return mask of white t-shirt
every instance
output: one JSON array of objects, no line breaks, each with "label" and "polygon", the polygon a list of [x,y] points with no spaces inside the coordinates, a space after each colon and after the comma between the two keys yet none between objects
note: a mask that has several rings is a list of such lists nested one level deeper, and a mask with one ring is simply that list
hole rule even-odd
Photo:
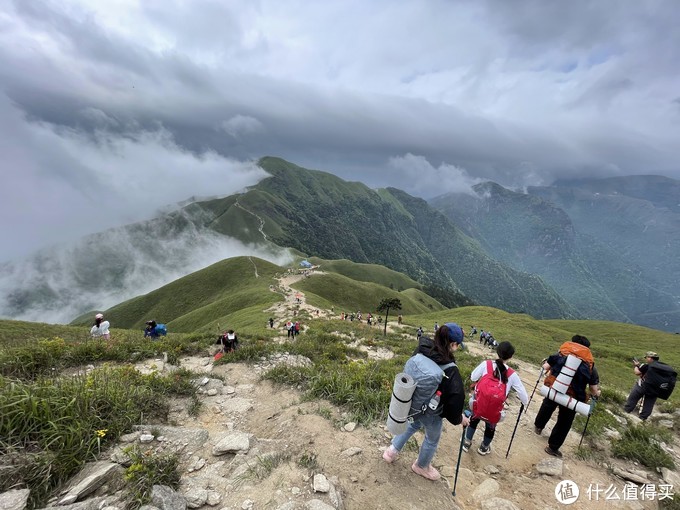
[{"label": "white t-shirt", "polygon": [[90,332],[91,336],[96,337],[104,336],[109,335],[109,331],[110,323],[107,321],[102,321],[99,326],[93,325]]},{"label": "white t-shirt", "polygon": [[[526,406],[528,403],[528,395],[518,374],[514,371],[508,378],[508,382],[506,386],[506,398],[512,388],[517,392],[517,393],[522,403]],[[475,382],[482,378],[481,377],[487,373],[487,361],[485,360],[474,369],[471,375],[471,380]],[[496,370],[496,362],[492,361],[493,370]]]}]

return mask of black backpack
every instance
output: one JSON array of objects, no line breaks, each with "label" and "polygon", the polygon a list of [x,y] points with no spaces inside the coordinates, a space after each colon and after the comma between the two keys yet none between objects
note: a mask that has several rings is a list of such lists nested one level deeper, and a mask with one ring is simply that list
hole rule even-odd
[{"label": "black backpack", "polygon": [[666,364],[659,361],[654,361],[649,364],[644,378],[643,387],[646,395],[667,400],[673,392],[677,378],[677,373],[673,368]]}]

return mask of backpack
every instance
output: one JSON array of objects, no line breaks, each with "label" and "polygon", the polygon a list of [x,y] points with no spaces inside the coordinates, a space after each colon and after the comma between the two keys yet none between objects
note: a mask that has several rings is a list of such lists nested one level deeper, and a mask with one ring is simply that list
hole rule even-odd
[{"label": "backpack", "polygon": [[446,369],[456,365],[452,362],[444,365],[439,365],[431,359],[420,353],[418,353],[407,360],[403,372],[411,376],[417,385],[412,397],[409,417],[414,417],[425,414],[432,415],[441,415],[443,406],[441,402],[435,410],[429,409],[428,404],[438,389],[444,376],[444,372]]},{"label": "backpack", "polygon": [[670,366],[657,360],[649,364],[643,382],[643,387],[646,395],[667,400],[673,392],[676,382],[677,376],[677,372]]},{"label": "backpack", "polygon": [[166,336],[167,332],[167,328],[165,324],[157,324],[155,328],[155,330],[156,334],[162,336]]},{"label": "backpack", "polygon": [[558,354],[559,356],[557,362],[551,367],[550,372],[544,379],[544,385],[551,388],[556,378],[562,370],[566,362],[568,355],[573,355],[580,359],[581,361],[572,379],[572,381],[567,391],[567,395],[587,403],[589,399],[586,393],[586,389],[590,381],[594,362],[590,349],[580,344],[573,342],[565,342],[560,347]]},{"label": "backpack", "polygon": [[[506,398],[507,384],[497,377],[491,360],[487,360],[487,372],[480,379],[475,386],[473,406],[473,416],[484,420],[492,425],[498,423],[500,420]],[[514,372],[509,366],[505,374],[509,378]]]}]

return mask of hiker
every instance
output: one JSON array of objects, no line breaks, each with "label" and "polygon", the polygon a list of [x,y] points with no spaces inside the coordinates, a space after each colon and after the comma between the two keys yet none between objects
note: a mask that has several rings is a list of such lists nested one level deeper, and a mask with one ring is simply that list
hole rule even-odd
[{"label": "hiker", "polygon": [[634,385],[630,393],[624,406],[624,410],[630,414],[637,406],[640,399],[643,398],[643,401],[639,415],[640,419],[644,421],[651,415],[657,398],[656,394],[652,395],[653,391],[647,391],[651,389],[645,383],[645,379],[648,371],[651,364],[660,360],[659,356],[656,352],[648,351],[645,355],[645,363],[641,363],[635,358],[632,360],[634,365],[633,370],[638,379]]},{"label": "hiker", "polygon": [[274,326],[274,319],[270,317],[268,323],[269,321],[269,325],[273,330]]},{"label": "hiker", "polygon": [[469,338],[473,338],[477,333],[477,330],[475,326],[471,325],[470,328],[471,332],[470,330]]},{"label": "hiker", "polygon": [[238,347],[238,339],[236,334],[233,329],[224,332],[220,335],[215,343],[220,345],[221,347],[220,351],[224,353],[234,352]]},{"label": "hiker", "polygon": [[107,340],[110,339],[110,334],[109,330],[110,324],[109,322],[104,320],[103,314],[99,313],[95,315],[95,321],[90,331],[90,335],[95,338],[101,337]]},{"label": "hiker", "polygon": [[403,318],[402,314],[399,314],[398,317],[398,325],[401,325],[403,320]]},{"label": "hiker", "polygon": [[[413,374],[424,374],[429,369],[429,376],[437,374],[441,381],[438,386],[434,385],[426,388],[424,382],[416,387],[411,406],[412,419],[405,432],[393,438],[391,445],[384,451],[383,458],[387,463],[391,463],[397,459],[399,453],[407,442],[419,429],[424,428],[425,436],[417,458],[411,467],[413,472],[430,480],[439,480],[441,475],[431,464],[438,446],[443,426],[443,417],[455,425],[461,424],[465,428],[469,423],[469,418],[463,414],[465,392],[461,376],[455,362],[454,353],[460,348],[464,348],[462,329],[456,323],[446,323],[435,332],[433,340],[423,335],[413,355],[407,362],[404,368],[406,374],[414,366]],[[432,403],[434,390],[438,390],[440,401]],[[422,387],[425,392],[417,392]]]},{"label": "hiker", "polygon": [[151,321],[146,321],[146,326],[144,332],[144,337],[151,337],[152,339],[158,337],[158,335],[155,330],[156,324],[157,323],[153,320],[149,320]]},{"label": "hiker", "polygon": [[435,322],[434,325],[434,332],[436,333],[438,331],[439,327],[438,322]]},{"label": "hiker", "polygon": [[167,328],[165,324],[157,324],[155,320],[151,320],[146,322],[146,326],[144,332],[144,337],[150,337],[155,340],[161,336],[167,336]]},{"label": "hiker", "polygon": [[515,390],[522,403],[525,407],[528,403],[528,396],[525,388],[516,372],[506,365],[515,353],[515,349],[510,342],[504,341],[499,344],[497,350],[498,359],[496,361],[486,360],[480,363],[473,371],[470,377],[472,381],[477,383],[473,397],[473,402],[470,406],[472,413],[462,448],[466,453],[472,444],[473,437],[480,421],[485,421],[484,437],[477,451],[481,455],[488,455],[491,451],[491,443],[494,437],[497,424],[504,418],[504,404],[511,389]]},{"label": "hiker", "polygon": [[422,326],[420,326],[417,331],[417,339],[419,342],[424,333]]},{"label": "hiker", "polygon": [[298,321],[296,321],[294,325],[294,337],[299,335],[300,331],[300,322]]},{"label": "hiker", "polygon": [[[577,355],[581,362],[573,377],[567,393],[572,398],[581,402],[587,403],[586,386],[589,386],[591,398],[598,398],[600,394],[599,381],[599,376],[590,351],[590,342],[586,337],[579,335],[574,335],[570,342],[563,343],[558,353],[548,356],[543,365],[543,369],[550,372],[543,381],[546,386],[551,386],[563,368],[568,354]],[[551,432],[545,452],[552,456],[562,457],[560,450],[567,436],[577,412],[546,397],[543,402],[535,418],[534,424],[536,434],[540,435],[556,408],[559,408],[557,420]]]},{"label": "hiker", "polygon": [[294,327],[293,323],[289,320],[288,322],[287,320],[285,327],[287,331],[287,337],[290,338],[294,333]]},{"label": "hiker", "polygon": [[486,332],[482,329],[480,333],[479,341],[481,345],[483,343],[486,337]]}]

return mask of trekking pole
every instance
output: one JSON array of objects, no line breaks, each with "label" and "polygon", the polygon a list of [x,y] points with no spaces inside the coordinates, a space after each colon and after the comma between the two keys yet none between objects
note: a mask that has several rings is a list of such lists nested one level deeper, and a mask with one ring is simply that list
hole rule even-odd
[{"label": "trekking pole", "polygon": [[466,433],[467,427],[463,427],[462,437],[461,438],[457,463],[452,494],[455,498],[456,492],[456,488],[459,471],[460,464],[462,455],[462,451]]},{"label": "trekking pole", "polygon": [[580,449],[585,434],[587,429],[588,424],[590,417],[594,411],[595,405],[597,401],[597,399],[593,397],[591,397],[591,402],[590,411],[587,417],[585,425],[583,431],[581,435],[580,441],[578,445]]},{"label": "trekking pole", "polygon": [[590,413],[587,417],[583,432],[582,432],[580,440],[578,447],[580,448],[586,431],[590,417]]},{"label": "trekking pole", "polygon": [[543,368],[541,364],[541,367],[538,378],[536,382],[535,386],[529,399],[526,407],[527,411],[530,404],[538,385],[543,374]]},{"label": "trekking pole", "polygon": [[524,405],[525,404],[521,404],[517,419],[511,438],[505,458],[507,459],[514,439],[515,435],[520,419],[521,415],[525,408]]}]

